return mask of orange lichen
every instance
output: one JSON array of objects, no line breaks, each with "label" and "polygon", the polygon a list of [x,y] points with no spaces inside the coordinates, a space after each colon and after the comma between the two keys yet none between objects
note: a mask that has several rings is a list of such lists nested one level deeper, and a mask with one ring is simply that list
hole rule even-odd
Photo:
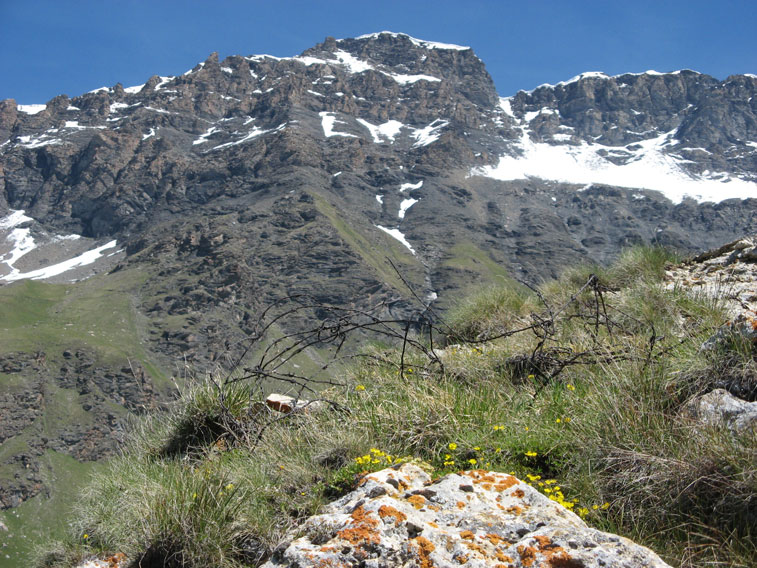
[{"label": "orange lichen", "polygon": [[497,546],[498,545],[502,542],[508,542],[499,535],[494,533],[489,533],[485,535],[485,538],[490,541],[493,545]]},{"label": "orange lichen", "polygon": [[469,549],[476,552],[482,556],[487,557],[488,553],[486,549],[480,545],[474,542],[464,542],[465,546]]},{"label": "orange lichen", "polygon": [[420,509],[424,506],[426,502],[426,498],[421,495],[412,495],[406,500],[412,504],[415,509]]},{"label": "orange lichen", "polygon": [[457,562],[459,564],[464,564],[468,562],[468,557],[464,554],[459,554],[454,558]]},{"label": "orange lichen", "polygon": [[503,491],[514,485],[518,484],[518,479],[513,476],[509,475],[495,484],[494,489],[499,492]]},{"label": "orange lichen", "polygon": [[462,501],[458,501],[456,504],[457,508],[462,509],[466,506],[466,503]]},{"label": "orange lichen", "polygon": [[438,524],[432,521],[428,521],[428,525],[429,525],[434,528],[438,528]]},{"label": "orange lichen", "polygon": [[540,551],[544,554],[548,565],[553,568],[581,568],[585,565],[581,561],[571,558],[564,548],[554,543],[547,537],[543,535],[537,535],[534,538]]},{"label": "orange lichen", "polygon": [[476,537],[475,536],[473,532],[469,530],[462,530],[459,535],[462,539],[468,540],[472,540]]},{"label": "orange lichen", "polygon": [[108,568],[119,568],[123,565],[124,567],[127,559],[124,553],[119,552],[108,558],[104,560],[108,564]]},{"label": "orange lichen", "polygon": [[351,515],[352,519],[352,526],[344,529],[338,532],[337,536],[355,545],[366,543],[375,544],[379,543],[379,536],[376,530],[379,521],[370,517],[370,513],[366,511],[362,505],[355,509]]},{"label": "orange lichen", "polygon": [[531,566],[535,563],[536,559],[536,555],[537,551],[533,547],[521,545],[517,547],[517,551],[520,557],[522,565],[527,568]]},{"label": "orange lichen", "polygon": [[391,517],[395,519],[395,524],[401,523],[407,519],[407,516],[402,512],[388,505],[383,505],[379,508],[378,513],[380,518],[384,519],[388,517]]},{"label": "orange lichen", "polygon": [[499,561],[503,562],[512,563],[513,559],[500,550],[496,550],[496,556]]},{"label": "orange lichen", "polygon": [[507,508],[505,512],[511,513],[515,515],[519,515],[523,512],[523,508],[519,506],[515,505],[512,506]]},{"label": "orange lichen", "polygon": [[519,488],[512,492],[511,495],[517,498],[522,498],[525,496],[525,492],[521,489]]},{"label": "orange lichen", "polygon": [[417,547],[417,554],[420,565],[421,568],[433,568],[434,564],[431,560],[430,555],[435,549],[435,545],[428,539],[422,536],[418,536],[411,540]]}]

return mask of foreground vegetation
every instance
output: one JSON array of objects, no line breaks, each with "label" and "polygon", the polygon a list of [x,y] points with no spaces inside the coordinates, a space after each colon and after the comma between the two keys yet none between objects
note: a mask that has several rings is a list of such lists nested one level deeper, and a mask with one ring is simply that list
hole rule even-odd
[{"label": "foreground vegetation", "polygon": [[[725,429],[695,425],[680,412],[687,399],[712,388],[715,376],[754,381],[757,371],[751,350],[729,344],[714,352],[702,352],[699,347],[726,319],[719,301],[663,287],[660,280],[670,256],[659,249],[635,249],[626,253],[613,268],[579,268],[535,290],[514,282],[499,289],[486,290],[464,302],[435,330],[444,332],[445,348],[424,343],[427,329],[402,346],[373,345],[331,384],[305,396],[308,387],[293,375],[277,374],[283,385],[266,384],[273,376],[253,373],[221,377],[189,387],[172,412],[148,418],[136,426],[124,454],[93,479],[83,497],[70,538],[47,549],[41,564],[68,567],[83,557],[121,552],[147,566],[255,566],[266,558],[290,528],[354,485],[361,472],[383,468],[399,459],[421,459],[438,473],[480,467],[514,473],[600,529],[619,533],[652,548],[674,566],[751,566],[757,556],[755,496],[757,492],[757,447],[753,433],[738,436]],[[327,409],[279,415],[262,404],[264,392],[295,385],[297,395],[324,399]]]}]

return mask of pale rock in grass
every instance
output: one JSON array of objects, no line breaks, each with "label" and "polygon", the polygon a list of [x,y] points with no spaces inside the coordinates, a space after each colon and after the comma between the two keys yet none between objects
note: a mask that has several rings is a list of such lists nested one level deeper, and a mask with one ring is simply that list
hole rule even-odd
[{"label": "pale rock in grass", "polygon": [[627,568],[668,566],[652,551],[625,538],[590,528],[576,515],[511,475],[479,470],[450,474],[434,481],[420,466],[408,463],[367,475],[358,489],[326,507],[323,513],[309,519],[291,535],[291,539],[279,548],[263,567],[268,568],[304,566],[431,567],[450,567],[464,565],[469,568],[481,568],[495,566],[529,567],[541,566]]},{"label": "pale rock in grass", "polygon": [[738,322],[746,319],[753,320],[757,314],[757,235],[751,235],[726,244],[720,247],[703,253],[667,271],[665,279],[667,290],[683,289],[694,295],[702,294],[709,297],[718,298],[723,302],[733,322]]},{"label": "pale rock in grass", "polygon": [[686,414],[704,424],[711,426],[724,426],[736,433],[757,431],[757,402],[747,402],[732,395],[724,389],[716,389],[708,393],[695,397],[683,408]]},{"label": "pale rock in grass", "polygon": [[323,401],[311,401],[303,399],[298,399],[290,396],[273,393],[266,398],[266,405],[273,410],[283,413],[289,413],[293,411],[316,412],[324,409],[325,405]]},{"label": "pale rock in grass", "polygon": [[127,557],[122,553],[118,553],[104,559],[93,558],[82,562],[75,567],[77,568],[125,568],[127,565]]}]

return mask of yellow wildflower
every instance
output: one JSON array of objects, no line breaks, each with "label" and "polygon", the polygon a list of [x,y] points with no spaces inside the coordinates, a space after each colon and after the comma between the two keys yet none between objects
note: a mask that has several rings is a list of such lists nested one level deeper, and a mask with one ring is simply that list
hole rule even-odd
[{"label": "yellow wildflower", "polygon": [[365,391],[366,389],[365,385],[359,384],[355,386],[355,390],[360,391]]},{"label": "yellow wildflower", "polygon": [[453,451],[456,449],[457,449],[457,444],[453,442],[451,442],[450,444],[449,442],[448,448]]},{"label": "yellow wildflower", "polygon": [[535,457],[538,455],[537,452],[531,451],[526,451],[524,455],[528,457]]}]

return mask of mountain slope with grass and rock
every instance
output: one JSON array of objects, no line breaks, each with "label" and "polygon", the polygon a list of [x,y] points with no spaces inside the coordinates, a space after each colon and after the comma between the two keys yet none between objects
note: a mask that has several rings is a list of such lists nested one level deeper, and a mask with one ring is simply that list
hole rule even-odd
[{"label": "mountain slope with grass and rock", "polygon": [[[727,297],[700,293],[690,286],[669,286],[667,280],[680,266],[676,257],[657,247],[626,251],[615,265],[575,267],[533,289],[514,281],[460,300],[456,308],[432,325],[432,334],[395,330],[393,338],[366,345],[328,384],[282,376],[273,387],[291,393],[290,404],[282,405],[283,396],[265,398],[264,383],[275,378],[258,370],[197,382],[168,412],[147,415],[129,434],[124,454],[95,475],[77,507],[72,528],[65,540],[48,545],[43,565],[67,567],[115,559],[116,565],[259,566],[346,565],[385,561],[392,565],[553,566],[754,566],[754,499],[757,492],[755,422],[743,418],[737,427],[730,407],[719,414],[704,407],[723,389],[723,369],[730,369],[729,384],[752,387],[757,383],[755,349],[750,337],[731,333]],[[283,357],[301,338],[296,335],[274,347]],[[702,348],[714,337],[718,347]]]},{"label": "mountain slope with grass and rock", "polygon": [[[298,316],[265,329],[272,340],[305,330],[329,312],[327,305],[385,320],[405,321],[418,312],[445,314],[464,295],[483,285],[519,279],[534,285],[558,276],[564,267],[590,262],[606,264],[631,245],[663,245],[689,255],[754,232],[757,189],[757,78],[747,74],[718,79],[692,71],[630,73],[611,77],[598,72],[502,97],[473,49],[383,32],[347,39],[328,39],[295,57],[233,56],[221,60],[214,54],[183,74],[147,77],[144,85],[104,87],[81,95],[61,95],[39,106],[0,100],[0,409],[11,418],[0,424],[0,505],[22,526],[60,527],[58,512],[85,471],[115,454],[131,417],[165,406],[188,381],[231,369],[242,355],[264,356],[257,338],[265,309],[299,297]],[[280,370],[303,378],[322,368],[336,352],[314,341]],[[365,340],[368,333],[345,347],[347,353]]]}]

